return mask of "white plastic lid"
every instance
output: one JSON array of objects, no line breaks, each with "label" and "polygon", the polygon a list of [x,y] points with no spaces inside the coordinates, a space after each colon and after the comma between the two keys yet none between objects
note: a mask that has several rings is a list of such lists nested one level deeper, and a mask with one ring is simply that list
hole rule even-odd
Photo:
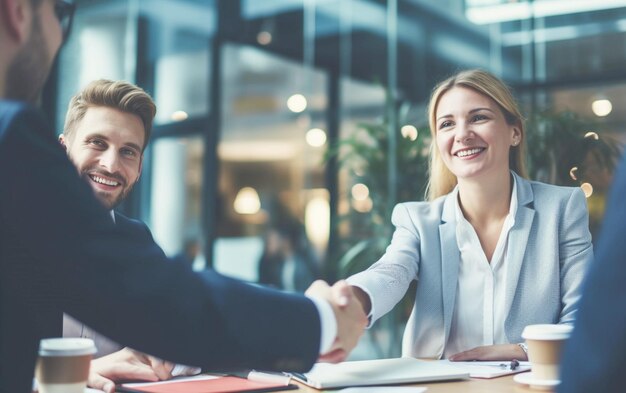
[{"label": "white plastic lid", "polygon": [[529,325],[525,327],[522,333],[522,337],[525,339],[548,340],[561,340],[569,338],[573,329],[572,325],[556,324],[540,324],[536,325]]},{"label": "white plastic lid", "polygon": [[39,356],[76,356],[87,355],[96,353],[96,348],[93,340],[85,338],[50,338],[40,340]]}]

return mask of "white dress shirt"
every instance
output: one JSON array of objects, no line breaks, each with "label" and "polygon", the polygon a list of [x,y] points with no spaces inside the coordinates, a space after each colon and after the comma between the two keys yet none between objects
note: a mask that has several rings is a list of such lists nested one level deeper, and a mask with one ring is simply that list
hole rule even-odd
[{"label": "white dress shirt", "polygon": [[457,225],[456,230],[457,243],[460,253],[460,264],[459,268],[456,298],[448,341],[443,353],[446,359],[454,354],[480,346],[508,343],[504,326],[506,315],[506,307],[505,296],[507,273],[507,254],[509,233],[514,223],[514,219],[517,209],[517,191],[514,177],[508,216],[505,219],[491,262],[488,261],[475,230],[465,218],[460,207],[458,197],[458,186],[455,190],[456,214]]},{"label": "white dress shirt", "polygon": [[324,299],[313,296],[306,296],[313,301],[318,311],[320,318],[321,327],[320,348],[319,353],[322,354],[329,352],[337,335],[338,328],[334,313],[329,302]]}]

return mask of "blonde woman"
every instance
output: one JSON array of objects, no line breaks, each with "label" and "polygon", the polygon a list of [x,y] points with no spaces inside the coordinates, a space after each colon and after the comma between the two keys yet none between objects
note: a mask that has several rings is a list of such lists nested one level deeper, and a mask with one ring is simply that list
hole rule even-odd
[{"label": "blonde woman", "polygon": [[483,70],[467,70],[443,81],[433,91],[429,107],[429,119],[432,137],[430,176],[428,202],[401,203],[395,207],[392,216],[395,232],[385,254],[367,270],[348,279],[372,323],[393,308],[406,292],[411,281],[417,280],[416,300],[403,337],[403,355],[421,358],[448,358],[452,360],[482,360],[527,359],[521,333],[526,325],[540,323],[573,324],[585,269],[593,257],[585,197],[580,189],[555,186],[527,180],[523,158],[525,133],[523,118],[509,89],[498,78]]}]

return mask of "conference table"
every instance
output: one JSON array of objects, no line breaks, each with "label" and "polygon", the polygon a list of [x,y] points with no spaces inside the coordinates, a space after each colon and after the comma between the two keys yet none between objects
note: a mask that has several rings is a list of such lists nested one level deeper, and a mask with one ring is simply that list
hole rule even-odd
[{"label": "conference table", "polygon": [[[499,377],[490,379],[480,379],[474,378],[444,382],[433,382],[414,384],[395,385],[398,386],[427,387],[426,393],[523,393],[536,393],[539,391],[528,388],[528,386],[517,383],[513,380],[513,375]],[[336,392],[341,389],[331,389],[319,390],[305,385],[292,379],[291,383],[298,385],[299,390],[291,390],[287,392],[315,393],[329,393]],[[102,391],[91,389],[86,390],[90,393],[103,393]],[[385,386],[378,386],[384,392]]]},{"label": "conference table", "polygon": [[[447,382],[436,382],[416,384],[402,385],[401,386],[427,387],[426,393],[492,393],[521,393],[540,392],[537,390],[531,389],[526,385],[517,384],[513,379],[513,375],[509,375],[496,378],[488,379],[476,379],[472,378],[468,380],[462,380]],[[298,383],[300,389],[293,392],[314,393],[320,393],[321,391]],[[332,390],[325,390],[322,392],[332,392]]]}]

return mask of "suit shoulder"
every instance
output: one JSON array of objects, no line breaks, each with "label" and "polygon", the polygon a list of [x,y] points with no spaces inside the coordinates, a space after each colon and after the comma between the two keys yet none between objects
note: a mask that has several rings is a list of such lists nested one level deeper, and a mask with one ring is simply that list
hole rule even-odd
[{"label": "suit shoulder", "polygon": [[33,121],[44,122],[45,119],[41,111],[32,105],[23,102],[4,100],[0,100],[0,128],[4,128],[16,121]]},{"label": "suit shoulder", "polygon": [[572,196],[572,194],[578,193],[583,194],[582,190],[578,187],[564,186],[549,184],[537,181],[523,180],[528,182],[530,185],[536,198],[545,198],[549,200],[563,200],[568,201]]},{"label": "suit shoulder", "polygon": [[443,207],[446,196],[443,196],[433,201],[423,201],[405,202],[397,204],[393,210],[392,219],[395,222],[404,218],[409,218],[412,222],[423,221],[432,221],[438,223],[441,219]]},{"label": "suit shoulder", "polygon": [[22,137],[24,133],[35,133],[42,132],[47,135],[50,131],[50,129],[45,118],[40,110],[27,103],[15,101],[4,100],[0,100],[0,142],[4,140],[11,133],[19,132]]},{"label": "suit shoulder", "polygon": [[147,225],[142,221],[136,219],[130,218],[116,211],[115,212],[115,220],[116,224],[125,229],[130,230],[140,231],[147,234],[152,238],[151,232]]}]

